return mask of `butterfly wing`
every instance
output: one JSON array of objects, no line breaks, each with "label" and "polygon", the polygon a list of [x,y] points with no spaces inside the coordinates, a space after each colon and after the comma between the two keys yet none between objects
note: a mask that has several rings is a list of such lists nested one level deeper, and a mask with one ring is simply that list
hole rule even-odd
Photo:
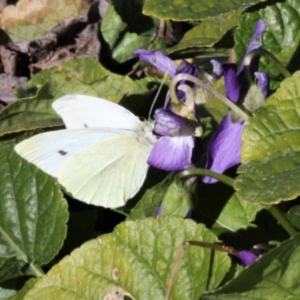
[{"label": "butterfly wing", "polygon": [[114,208],[124,205],[128,199],[135,195],[143,183],[148,169],[147,159],[153,147],[154,142],[151,131],[144,130],[147,126],[134,115],[123,107],[108,101],[93,97],[75,94],[62,97],[54,102],[53,106],[56,111],[63,119],[67,129],[53,132],[42,133],[20,143],[15,148],[20,155],[47,173],[58,178],[59,183],[74,197],[84,202],[106,207]]},{"label": "butterfly wing", "polygon": [[62,118],[67,129],[78,128],[108,128],[113,129],[136,130],[137,128],[142,126],[142,122],[133,114],[130,111],[119,105],[109,101],[95,97],[77,94],[70,94],[57,99],[52,105],[54,109]]},{"label": "butterfly wing", "polygon": [[99,206],[114,208],[122,206],[138,192],[144,181],[148,168],[147,160],[151,151],[153,146],[146,141],[142,142],[131,136],[127,135],[120,135],[102,141],[86,149],[75,156],[64,165],[58,177],[59,182],[71,193],[73,197],[82,201]]},{"label": "butterfly wing", "polygon": [[15,148],[17,153],[28,161],[34,164],[45,172],[55,177],[58,177],[61,170],[64,165],[68,161],[82,151],[97,143],[113,136],[119,136],[121,132],[111,131],[104,131],[92,129],[86,129],[76,130],[61,130],[43,133],[39,134],[19,143]]}]

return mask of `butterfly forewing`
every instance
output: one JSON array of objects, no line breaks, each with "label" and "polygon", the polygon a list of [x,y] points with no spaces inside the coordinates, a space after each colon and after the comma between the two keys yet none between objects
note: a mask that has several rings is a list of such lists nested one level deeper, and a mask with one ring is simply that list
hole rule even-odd
[{"label": "butterfly forewing", "polygon": [[123,107],[112,102],[102,99],[90,96],[75,94],[67,95],[56,100],[52,105],[55,110],[62,118],[67,129],[78,128],[107,128],[114,129],[135,130],[142,125],[142,122],[132,113]]},{"label": "butterfly forewing", "polygon": [[45,172],[57,178],[62,167],[73,157],[82,151],[97,143],[113,136],[119,136],[121,132],[105,130],[107,131],[82,129],[80,130],[61,130],[39,134],[18,144],[15,149],[18,154],[41,169]]},{"label": "butterfly forewing", "polygon": [[78,94],[65,96],[53,102],[53,108],[62,117],[67,129],[39,134],[18,144],[15,149],[24,158],[52,176],[57,177],[59,182],[69,194],[81,201],[99,206],[112,208],[123,206],[127,200],[135,195],[143,184],[148,168],[147,160],[157,138],[152,134],[152,123],[141,121],[129,111],[114,103],[98,98]]}]

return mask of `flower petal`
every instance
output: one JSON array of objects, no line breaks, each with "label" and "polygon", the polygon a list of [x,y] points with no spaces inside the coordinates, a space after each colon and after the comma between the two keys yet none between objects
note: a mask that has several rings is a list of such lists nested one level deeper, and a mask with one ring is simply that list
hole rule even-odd
[{"label": "flower petal", "polygon": [[242,265],[247,266],[251,264],[256,261],[258,257],[253,253],[250,251],[244,250],[240,250],[242,251],[238,251],[236,255],[240,260]]},{"label": "flower petal", "polygon": [[197,77],[199,72],[199,70],[198,66],[190,63],[185,60],[182,60],[179,66],[177,67],[175,75],[183,73],[184,74],[188,74]]},{"label": "flower petal", "polygon": [[[184,60],[182,60],[176,71],[175,75],[180,74],[186,74],[191,75],[195,77],[197,77],[199,72],[199,68],[195,65],[191,64],[188,62]],[[186,98],[186,93],[182,90],[178,89],[177,92],[177,96],[180,101],[185,102]],[[187,85],[191,87],[195,86],[194,85],[193,83],[187,82],[185,80],[181,80],[178,85],[186,84]]]},{"label": "flower petal", "polygon": [[160,205],[156,212],[155,217],[159,217],[162,213],[162,206]]},{"label": "flower petal", "polygon": [[194,140],[193,136],[182,136],[174,137],[164,136],[159,139],[155,144],[152,150],[148,159],[148,164],[159,169],[172,172],[179,171],[183,170],[191,164],[191,160],[192,152],[194,145]]},{"label": "flower petal", "polygon": [[[245,57],[252,51],[256,49],[262,48],[263,44],[263,34],[266,28],[266,22],[262,20],[258,20],[258,21],[254,30],[249,44],[246,53],[242,62],[240,65],[239,73],[243,70],[245,61]],[[256,56],[251,62],[250,71],[252,75],[258,68],[259,60],[260,56]]]},{"label": "flower petal", "polygon": [[265,98],[267,98],[269,93],[269,87],[270,79],[268,74],[264,72],[255,72],[254,75],[257,80],[257,85],[260,90]]},{"label": "flower petal", "polygon": [[[207,152],[208,158],[206,168],[219,173],[222,173],[229,168],[240,163],[241,157],[241,149],[242,141],[241,136],[245,125],[245,121],[238,123],[232,123],[230,119],[230,113],[225,116],[221,122],[217,131],[212,139],[209,144]],[[202,178],[204,183],[214,183],[218,181],[210,177],[206,176]]]},{"label": "flower petal", "polygon": [[211,59],[213,60],[210,60],[211,63],[213,67],[212,74],[213,77],[217,79],[221,77],[223,74],[223,67],[221,62],[217,60]]},{"label": "flower petal", "polygon": [[235,103],[239,100],[240,93],[242,86],[241,79],[242,78],[237,75],[237,66],[238,65],[234,64],[225,63],[224,65],[223,63],[223,68],[224,80],[226,92],[227,97],[233,102]]},{"label": "flower petal", "polygon": [[177,67],[176,63],[173,61],[168,57],[159,51],[157,50],[154,51],[139,49],[134,51],[134,55],[138,56],[141,60],[146,62],[151,65],[154,66],[164,73],[166,73],[172,77],[175,75]]},{"label": "flower petal", "polygon": [[186,125],[186,122],[173,114],[167,111],[162,108],[160,108],[155,111],[154,132],[159,135],[164,136],[178,136],[180,131],[181,127]]}]

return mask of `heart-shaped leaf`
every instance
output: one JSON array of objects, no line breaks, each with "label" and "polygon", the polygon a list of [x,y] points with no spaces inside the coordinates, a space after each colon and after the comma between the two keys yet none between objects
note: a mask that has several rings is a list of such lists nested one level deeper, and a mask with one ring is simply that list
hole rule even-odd
[{"label": "heart-shaped leaf", "polygon": [[241,0],[235,1],[225,0],[221,2],[216,0],[192,0],[178,1],[168,0],[164,1],[158,0],[146,0],[144,5],[143,12],[147,15],[155,16],[155,17],[163,19],[170,19],[176,21],[199,20],[214,16],[225,14],[232,11],[237,10],[243,10],[261,1],[258,0]]},{"label": "heart-shaped leaf", "polygon": [[238,196],[246,200],[269,205],[284,200],[289,200],[293,199],[300,194],[300,162],[300,120],[299,116],[300,108],[300,93],[299,89],[300,79],[300,72],[296,72],[294,76],[283,81],[280,88],[268,99],[265,104],[254,112],[254,116],[250,120],[243,133],[242,163],[238,170],[240,174],[237,178],[234,185],[238,192]]},{"label": "heart-shaped leaf", "polygon": [[[48,274],[37,283],[24,299],[49,299],[55,297],[59,299],[114,299],[117,295],[121,298],[151,300],[164,298],[169,277],[179,245],[186,240],[198,240],[216,242],[216,237],[202,225],[198,225],[192,221],[171,217],[162,217],[157,219],[150,218],[136,221],[127,221],[119,225],[113,233],[101,236],[86,243],[51,269]],[[211,249],[189,246],[184,253],[174,280],[171,292],[171,299],[196,299],[203,291],[212,289],[217,286],[223,278],[230,265],[229,258],[225,253],[216,251],[212,254]]]},{"label": "heart-shaped leaf", "polygon": [[293,296],[300,296],[300,286],[299,282],[300,274],[300,269],[296,267],[300,258],[300,233],[291,239],[284,242],[279,246],[263,256],[254,263],[244,270],[234,279],[222,288],[216,291],[200,297],[201,300],[227,300],[231,299],[235,300],[248,299],[255,299],[259,300],[272,299],[294,299]]},{"label": "heart-shaped leaf", "polygon": [[62,197],[59,187],[55,179],[39,170],[34,166],[19,157],[11,146],[0,144],[0,164],[1,168],[0,177],[0,233],[1,281],[14,277],[26,275],[31,275],[40,276],[39,267],[49,262],[58,252],[61,247],[66,234],[66,223],[68,216],[66,201]]}]

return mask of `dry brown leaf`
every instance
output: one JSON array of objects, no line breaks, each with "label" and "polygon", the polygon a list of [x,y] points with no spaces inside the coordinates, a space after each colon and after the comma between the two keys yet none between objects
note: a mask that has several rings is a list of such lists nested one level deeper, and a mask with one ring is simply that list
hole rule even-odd
[{"label": "dry brown leaf", "polygon": [[16,87],[20,87],[25,88],[27,82],[27,78],[23,77],[16,77],[9,74],[0,74],[0,101],[1,99],[0,106],[0,111],[3,107],[2,102],[9,104],[15,101],[16,100],[15,93],[15,89]]},{"label": "dry brown leaf", "polygon": [[100,43],[98,38],[99,22],[101,19],[99,11],[99,2],[95,1],[86,13],[78,16],[66,19],[57,24],[52,30],[47,32],[44,38],[33,41],[22,41],[14,43],[11,42],[4,46],[0,46],[0,55],[3,66],[4,72],[12,75],[29,77],[41,70],[56,66],[76,58],[80,58],[88,56],[98,59],[100,54]]},{"label": "dry brown leaf", "polygon": [[21,0],[15,5],[10,5],[5,7],[0,14],[0,27],[7,33],[13,41],[28,40],[35,40],[43,37],[45,33],[51,29],[58,23],[64,19],[76,16],[88,8],[88,0],[71,0],[73,1],[65,0]]}]

